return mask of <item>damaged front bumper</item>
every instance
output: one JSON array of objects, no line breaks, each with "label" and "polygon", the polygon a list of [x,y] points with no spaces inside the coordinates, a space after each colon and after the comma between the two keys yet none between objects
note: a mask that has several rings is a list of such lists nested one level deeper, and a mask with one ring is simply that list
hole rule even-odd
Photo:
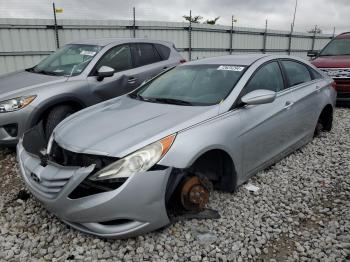
[{"label": "damaged front bumper", "polygon": [[57,216],[63,221],[73,227],[83,232],[103,237],[120,238],[130,237],[148,232],[162,227],[170,223],[166,208],[165,198],[168,180],[173,168],[165,168],[161,170],[154,170],[136,174],[125,181],[121,186],[114,190],[80,197],[71,197],[72,192],[80,185],[84,182],[94,169],[94,164],[86,167],[64,166],[48,161],[44,163],[39,157],[27,152],[24,148],[21,140],[17,146],[17,157],[19,162],[21,174],[27,186],[32,193],[46,208]]}]

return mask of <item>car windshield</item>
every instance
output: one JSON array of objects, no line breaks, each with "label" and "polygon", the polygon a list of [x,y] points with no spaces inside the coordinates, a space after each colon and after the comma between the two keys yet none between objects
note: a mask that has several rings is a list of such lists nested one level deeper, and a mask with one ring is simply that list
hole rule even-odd
[{"label": "car windshield", "polygon": [[245,70],[245,66],[227,65],[187,65],[177,67],[163,74],[142,86],[141,88],[129,95],[134,98],[151,102],[195,106],[195,105],[204,106],[218,104],[228,96]]},{"label": "car windshield", "polygon": [[350,39],[335,39],[332,41],[321,51],[320,56],[331,56],[346,55],[350,55]]},{"label": "car windshield", "polygon": [[83,71],[93,58],[102,48],[101,46],[92,45],[70,44],[63,47],[52,54],[42,61],[36,66],[32,68],[27,70],[36,73],[51,75],[64,76],[72,76],[79,75]]}]

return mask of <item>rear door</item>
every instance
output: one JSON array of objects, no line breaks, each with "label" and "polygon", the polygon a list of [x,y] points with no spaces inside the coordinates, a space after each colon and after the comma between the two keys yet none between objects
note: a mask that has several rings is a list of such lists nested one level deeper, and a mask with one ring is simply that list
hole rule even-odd
[{"label": "rear door", "polygon": [[[91,92],[95,99],[95,103],[96,103],[119,96],[127,93],[133,90],[139,86],[139,81],[136,81],[137,77],[137,69],[134,68],[131,48],[129,44],[124,44],[113,47],[106,52],[96,64],[94,68],[91,72],[88,78],[89,86],[91,88]],[[114,76],[105,78],[100,82],[97,77],[97,71],[103,66],[107,66],[113,68],[115,71]]]},{"label": "rear door", "polygon": [[321,101],[320,96],[322,96],[321,89],[327,85],[320,74],[307,65],[299,61],[297,60],[280,60],[288,82],[288,88],[292,90],[294,103],[293,108],[295,115],[295,121],[290,125],[293,129],[293,144],[297,146],[304,143],[313,135],[319,115],[318,115],[321,110],[319,101]]},{"label": "rear door", "polygon": [[136,44],[131,44],[131,48],[134,61],[134,65],[136,73],[135,76],[135,80],[139,85],[143,82],[152,78],[163,71],[169,68],[169,65],[162,55],[157,49],[155,45],[151,43],[134,43]]},{"label": "rear door", "polygon": [[243,154],[242,158],[244,175],[249,176],[275,160],[273,159],[278,158],[288,145],[289,137],[291,132],[290,127],[290,122],[293,116],[291,108],[293,101],[290,92],[286,90],[280,67],[277,61],[273,61],[265,64],[260,67],[252,77],[242,91],[240,97],[254,90],[263,89],[271,90],[277,92],[277,96],[274,102],[266,104],[245,106],[240,109],[240,114],[242,129],[241,137],[242,141]]}]

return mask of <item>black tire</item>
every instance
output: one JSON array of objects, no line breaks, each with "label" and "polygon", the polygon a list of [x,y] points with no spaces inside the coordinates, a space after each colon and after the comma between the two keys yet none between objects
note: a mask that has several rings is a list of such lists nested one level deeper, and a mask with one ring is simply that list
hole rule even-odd
[{"label": "black tire", "polygon": [[50,110],[44,122],[44,127],[46,138],[47,139],[49,139],[55,127],[63,120],[75,112],[74,108],[72,106],[66,105],[62,105],[60,106],[54,107],[54,108]]},{"label": "black tire", "polygon": [[323,131],[324,129],[322,123],[321,123],[318,121],[317,125],[316,125],[314,133],[314,137],[319,137]]},{"label": "black tire", "polygon": [[323,111],[320,116],[315,128],[314,135],[314,137],[319,137],[324,132],[329,132],[332,130],[333,124],[333,114],[334,113],[330,112]]}]

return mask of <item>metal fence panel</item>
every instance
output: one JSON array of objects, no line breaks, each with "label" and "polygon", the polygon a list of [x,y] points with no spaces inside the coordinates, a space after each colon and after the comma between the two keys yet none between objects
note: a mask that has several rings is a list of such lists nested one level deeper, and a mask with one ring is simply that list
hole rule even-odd
[{"label": "metal fence panel", "polygon": [[[313,34],[294,32],[290,42],[290,32],[286,31],[268,30],[252,28],[248,28],[201,24],[192,24],[191,29],[189,23],[179,22],[135,21],[135,28],[132,20],[75,20],[58,20],[58,36],[60,46],[71,42],[89,38],[116,37],[133,37],[134,33],[136,37],[163,40],[173,42],[187,61],[191,55],[192,59],[223,55],[258,52],[287,54],[290,47],[291,54],[305,58],[307,50],[311,50],[313,45],[315,50],[320,49],[331,40],[331,35],[317,35],[315,40]],[[53,19],[0,19],[0,74],[32,66],[56,49],[56,38]],[[231,32],[232,28],[232,49],[231,51]]]},{"label": "metal fence panel", "polygon": [[289,39],[287,37],[283,36],[267,36],[266,43],[266,48],[269,49],[284,49],[284,50],[288,49],[288,43]]},{"label": "metal fence panel", "polygon": [[0,56],[0,72],[3,73],[16,71],[20,69],[27,68],[36,64],[40,61],[46,57],[46,55],[24,55],[22,56]]},{"label": "metal fence panel", "polygon": [[233,39],[233,49],[262,49],[263,47],[263,36],[261,35],[255,35],[243,34],[239,34],[235,33]]},{"label": "metal fence panel", "polygon": [[315,41],[315,44],[314,49],[317,50],[321,50],[329,41],[329,39],[317,39],[319,40]]},{"label": "metal fence panel", "polygon": [[309,38],[292,38],[291,47],[293,49],[306,50],[311,49],[312,43],[313,40]]}]

